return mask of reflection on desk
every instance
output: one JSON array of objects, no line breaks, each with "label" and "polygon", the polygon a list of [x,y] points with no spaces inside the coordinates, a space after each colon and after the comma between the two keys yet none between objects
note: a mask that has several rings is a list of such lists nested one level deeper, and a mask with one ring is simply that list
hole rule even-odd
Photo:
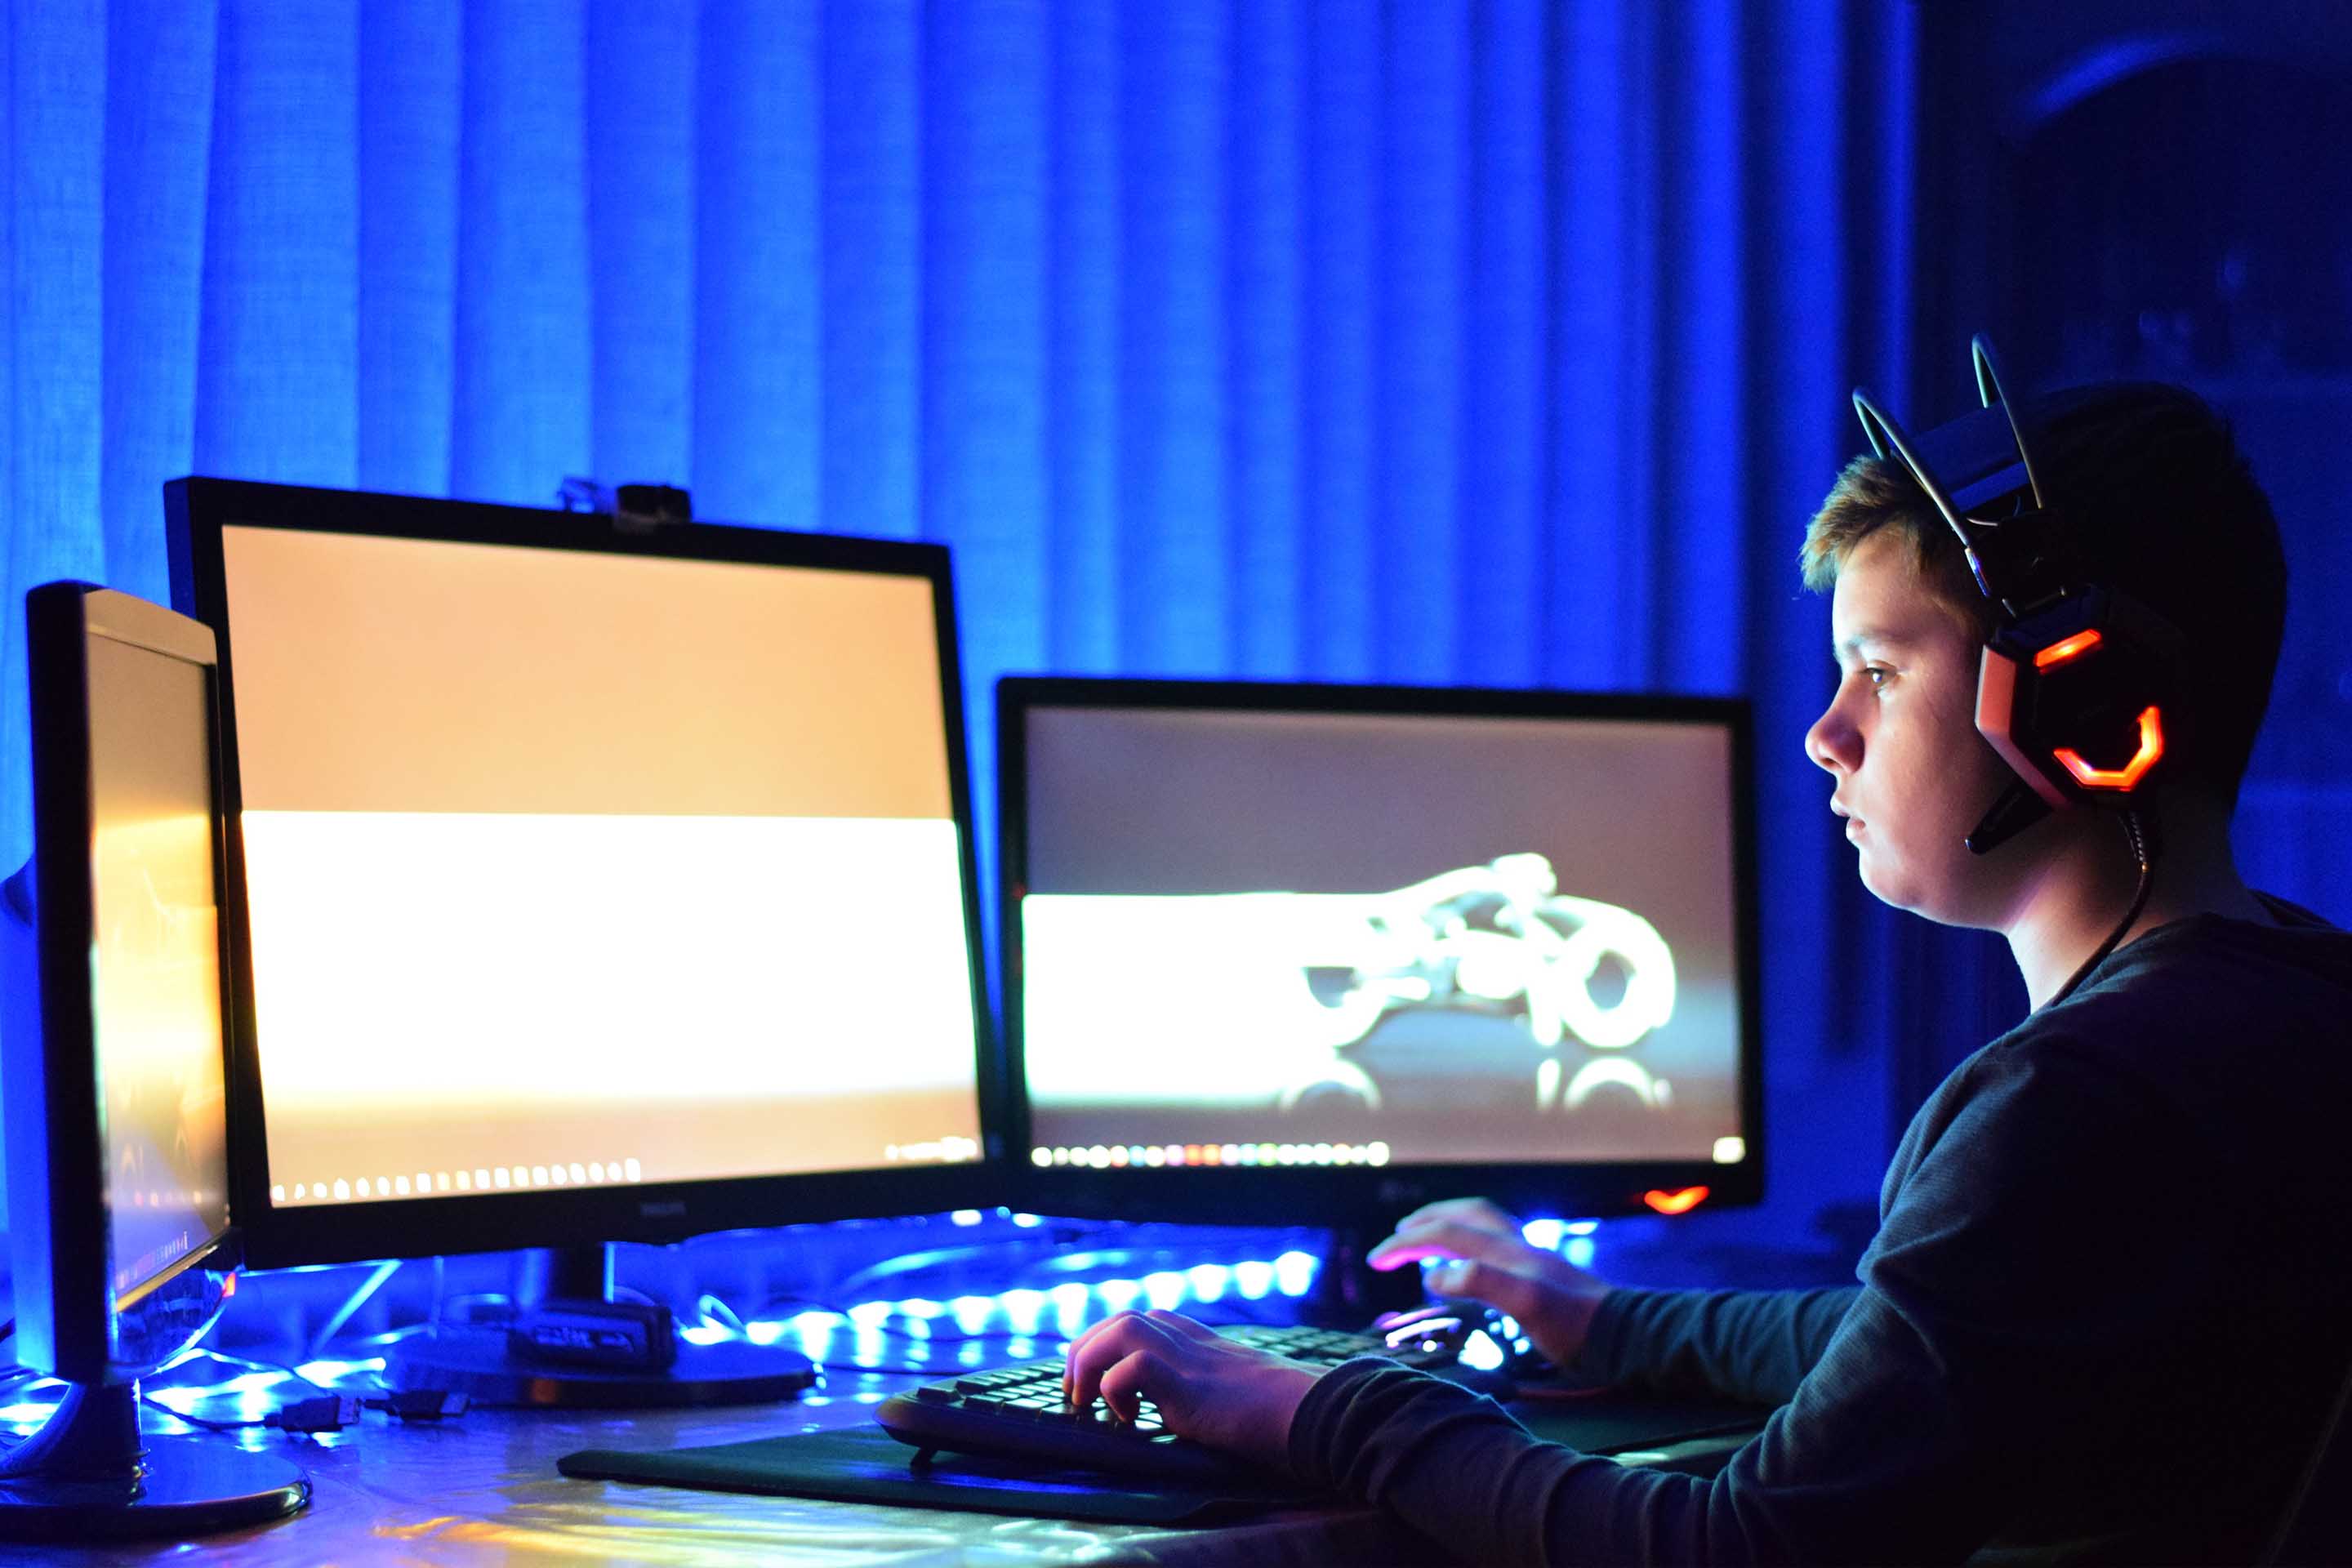
[{"label": "reflection on desk", "polygon": [[[824,1390],[791,1404],[719,1411],[588,1412],[474,1409],[458,1421],[395,1425],[379,1416],[325,1438],[294,1438],[270,1430],[181,1439],[266,1447],[304,1466],[317,1489],[310,1510],[279,1524],[187,1543],[142,1547],[0,1549],[0,1564],[228,1563],[247,1568],[327,1563],[744,1564],[782,1563],[952,1565],[1134,1562],[1167,1565],[1336,1561],[1412,1563],[1445,1561],[1432,1544],[1373,1510],[1329,1505],[1283,1508],[1248,1524],[1181,1531],[568,1479],[556,1474],[556,1458],[580,1448],[699,1446],[866,1424],[881,1398],[917,1381],[904,1374],[836,1373]],[[1710,1473],[1745,1439],[1737,1431],[1620,1457],[1625,1460]],[[1580,1415],[1538,1408],[1520,1414],[1544,1436],[1567,1436]],[[155,1433],[176,1429],[170,1416],[150,1413]]]}]

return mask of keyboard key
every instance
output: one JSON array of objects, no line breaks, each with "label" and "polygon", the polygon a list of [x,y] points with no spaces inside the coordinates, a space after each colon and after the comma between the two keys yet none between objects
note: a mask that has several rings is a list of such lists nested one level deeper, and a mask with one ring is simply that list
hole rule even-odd
[{"label": "keyboard key", "polygon": [[[894,1436],[918,1447],[1023,1456],[1045,1464],[1121,1470],[1196,1481],[1234,1480],[1247,1472],[1236,1460],[1171,1432],[1155,1403],[1142,1402],[1132,1422],[1117,1417],[1100,1399],[1084,1413],[1071,1410],[1063,1397],[1064,1362],[1054,1358],[939,1379],[882,1402],[877,1418]],[[1363,1354],[1386,1354],[1412,1365],[1441,1364],[1452,1357],[1412,1349],[1391,1351],[1380,1338],[1302,1326],[1244,1325],[1219,1331],[1241,1342],[1327,1366]]]}]

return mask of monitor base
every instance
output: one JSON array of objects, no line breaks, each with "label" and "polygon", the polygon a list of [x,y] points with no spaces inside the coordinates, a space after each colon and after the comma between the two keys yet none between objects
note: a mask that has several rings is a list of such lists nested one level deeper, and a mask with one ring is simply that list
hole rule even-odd
[{"label": "monitor base", "polygon": [[512,1355],[505,1331],[444,1325],[438,1331],[399,1342],[387,1352],[385,1379],[397,1390],[436,1389],[461,1393],[484,1405],[572,1408],[632,1409],[720,1406],[775,1402],[793,1397],[817,1381],[817,1370],[809,1357],[789,1349],[733,1340],[706,1346],[680,1342],[673,1365],[659,1369],[606,1368],[526,1362]]},{"label": "monitor base", "polygon": [[165,1437],[141,1444],[136,1385],[73,1385],[49,1422],[0,1460],[0,1540],[78,1542],[190,1538],[274,1521],[299,1511],[310,1499],[310,1482],[299,1468],[280,1458],[207,1441]]}]

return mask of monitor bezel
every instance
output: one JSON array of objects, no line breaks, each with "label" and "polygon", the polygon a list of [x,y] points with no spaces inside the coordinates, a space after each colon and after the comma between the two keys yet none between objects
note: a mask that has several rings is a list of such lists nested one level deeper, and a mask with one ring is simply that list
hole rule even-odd
[{"label": "monitor bezel", "polygon": [[11,1100],[37,1093],[45,1115],[12,1119],[7,1136],[8,1208],[16,1301],[15,1357],[25,1364],[78,1384],[104,1384],[131,1375],[115,1360],[117,1316],[191,1270],[234,1268],[240,1238],[233,1196],[227,1223],[184,1255],[119,1292],[114,1290],[94,971],[97,912],[92,859],[97,823],[89,644],[96,637],[196,666],[205,672],[215,892],[224,915],[217,922],[224,1045],[232,1034],[226,895],[227,854],[223,826],[222,715],[215,641],[206,628],[130,595],[80,583],[58,582],[34,587],[26,597],[35,905],[30,940],[36,983],[12,1005],[10,1024],[35,1017],[27,1040],[8,1042]]},{"label": "monitor bezel", "polygon": [[[1706,1208],[1761,1202],[1765,1152],[1759,1064],[1760,992],[1751,704],[1744,698],[1579,692],[1547,689],[1008,675],[997,682],[999,942],[1011,1178],[1025,1206],[1049,1214],[1195,1222],[1313,1223],[1353,1226],[1384,1224],[1429,1201],[1477,1194],[1523,1212],[1587,1218],[1656,1212],[1647,1194],[1706,1187]],[[1024,1058],[1021,900],[1027,888],[1027,723],[1036,710],[1070,709],[1475,718],[1593,719],[1701,724],[1723,730],[1728,737],[1737,980],[1740,1013],[1739,1098],[1746,1157],[1731,1165],[1695,1160],[1611,1164],[1460,1163],[1371,1166],[1113,1168],[1034,1165]]]},{"label": "monitor bezel", "polygon": [[701,522],[649,524],[606,515],[413,496],[190,477],[165,484],[173,604],[210,626],[219,642],[220,704],[231,735],[236,728],[235,635],[226,603],[222,530],[239,527],[861,573],[922,579],[931,587],[952,808],[959,831],[968,971],[974,1002],[974,1069],[982,1156],[978,1161],[709,1180],[280,1206],[269,1203],[266,1095],[260,1079],[241,828],[242,789],[235,746],[227,747],[224,806],[231,848],[227,917],[238,1025],[232,1047],[232,1110],[236,1113],[232,1182],[248,1264],[267,1267],[635,1241],[663,1245],[720,1230],[958,1208],[995,1201],[1004,1163],[1003,1072],[987,1006],[961,666],[949,549],[936,542],[809,533]]}]

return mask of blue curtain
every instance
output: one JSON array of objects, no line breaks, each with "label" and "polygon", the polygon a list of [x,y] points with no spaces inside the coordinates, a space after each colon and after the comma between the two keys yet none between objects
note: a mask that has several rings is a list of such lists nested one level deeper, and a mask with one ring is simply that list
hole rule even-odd
[{"label": "blue curtain", "polygon": [[[1864,1005],[1832,988],[1846,961],[1923,952],[1860,895],[1799,736],[1828,690],[1825,608],[1797,593],[1791,562],[1802,521],[1857,440],[1848,388],[1906,385],[1913,32],[1902,0],[575,0],[44,1],[8,12],[0,310],[0,586],[11,609],[0,692],[0,863],[27,847],[20,594],[68,574],[166,598],[158,485],[184,471],[548,505],[561,475],[686,483],[708,519],[945,541],[954,547],[974,719],[1001,671],[1171,673],[1751,693],[1759,708],[1773,1198],[1766,1219],[1799,1235],[1823,1203],[1868,1201],[1909,1087],[1895,1065],[1913,1036],[1974,1025],[1898,978]],[[991,777],[991,737],[973,724],[975,777]]]}]

